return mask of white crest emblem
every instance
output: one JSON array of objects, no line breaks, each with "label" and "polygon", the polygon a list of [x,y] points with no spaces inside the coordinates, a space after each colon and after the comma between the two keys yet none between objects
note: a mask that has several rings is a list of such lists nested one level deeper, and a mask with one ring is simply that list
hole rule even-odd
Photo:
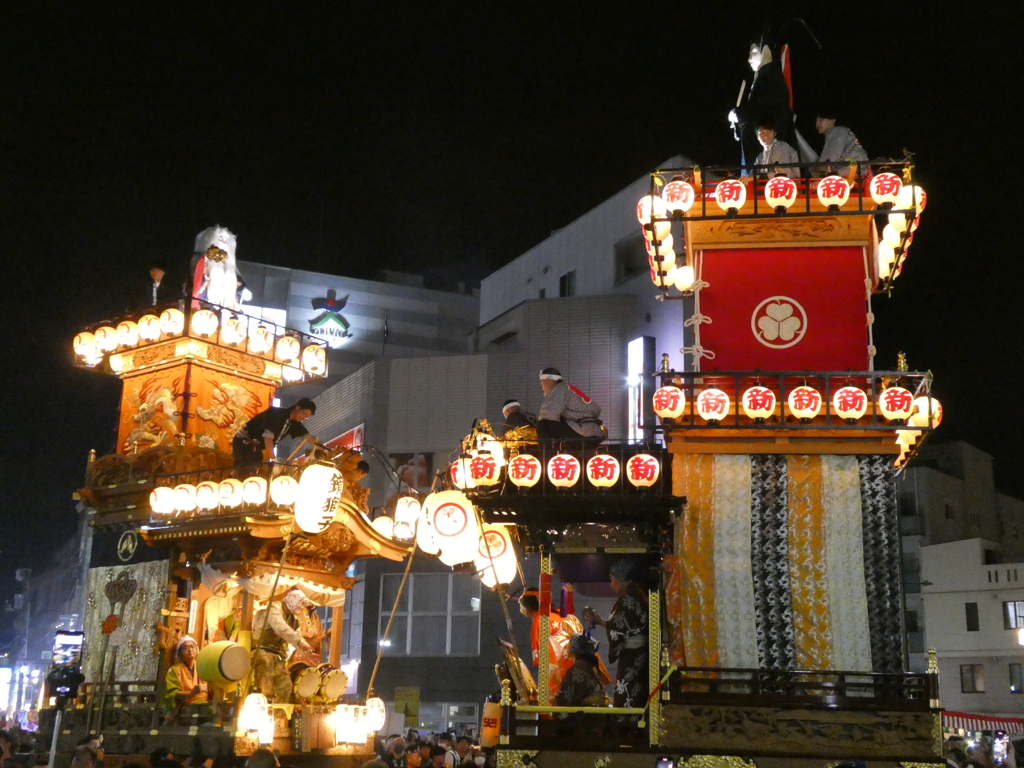
[{"label": "white crest emblem", "polygon": [[751,318],[751,328],[755,337],[761,344],[774,349],[784,349],[795,345],[801,341],[807,329],[807,316],[802,306],[792,298],[784,296],[773,296],[762,301],[755,309]]}]

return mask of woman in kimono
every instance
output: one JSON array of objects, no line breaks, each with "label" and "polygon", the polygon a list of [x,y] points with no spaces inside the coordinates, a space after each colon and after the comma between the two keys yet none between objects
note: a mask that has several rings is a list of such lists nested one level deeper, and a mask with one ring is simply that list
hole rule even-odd
[{"label": "woman in kimono", "polygon": [[645,707],[648,694],[648,634],[649,620],[647,591],[641,580],[642,572],[637,564],[626,560],[620,560],[612,565],[609,571],[611,585],[618,598],[609,617],[603,618],[590,607],[584,608],[584,619],[605,627],[609,642],[609,661],[618,661],[613,707]]},{"label": "woman in kimono", "polygon": [[580,632],[569,639],[567,656],[572,663],[565,672],[554,700],[555,706],[607,706],[607,700],[604,690],[605,681],[601,678],[600,663],[597,657],[598,642]]}]

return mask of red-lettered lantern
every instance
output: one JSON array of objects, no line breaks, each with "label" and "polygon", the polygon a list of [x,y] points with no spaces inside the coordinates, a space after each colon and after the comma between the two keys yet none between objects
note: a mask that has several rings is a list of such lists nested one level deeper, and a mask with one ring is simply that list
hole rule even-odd
[{"label": "red-lettered lantern", "polygon": [[832,403],[833,410],[836,415],[850,422],[855,421],[866,414],[868,405],[868,398],[866,393],[858,387],[852,386],[846,386],[839,389],[833,394]]},{"label": "red-lettered lantern", "polygon": [[287,475],[281,475],[271,480],[269,492],[272,501],[279,506],[291,506],[296,502],[299,490],[299,485],[296,479]]},{"label": "red-lettered lantern", "polygon": [[693,188],[688,182],[678,179],[669,182],[664,188],[662,192],[662,198],[667,209],[672,212],[686,212],[692,207],[695,201],[695,193]]},{"label": "red-lettered lantern", "polygon": [[676,252],[671,248],[667,248],[662,245],[658,246],[657,256],[654,251],[653,243],[649,241],[645,241],[648,247],[649,265],[652,270],[658,270],[659,266],[658,258],[660,258],[660,270],[666,271],[674,267],[676,262]]},{"label": "red-lettered lantern", "polygon": [[219,324],[218,316],[212,311],[208,309],[201,309],[193,312],[190,323],[192,332],[200,337],[209,338],[215,333]]},{"label": "red-lettered lantern", "polygon": [[450,468],[450,476],[453,483],[456,487],[463,490],[468,489],[475,488],[476,484],[472,478],[470,468],[472,457],[467,454],[454,461]]},{"label": "red-lettered lantern", "polygon": [[94,356],[96,348],[95,337],[93,333],[85,331],[76,335],[73,342],[73,348],[76,355],[83,358],[90,358]]},{"label": "red-lettered lantern", "polygon": [[196,487],[196,504],[200,510],[212,510],[217,508],[220,504],[218,483],[210,481],[205,481],[200,483]]},{"label": "red-lettered lantern", "polygon": [[275,336],[273,329],[265,325],[261,324],[251,331],[249,346],[250,351],[259,354],[266,354],[273,348]]},{"label": "red-lettered lantern", "polygon": [[665,218],[668,214],[667,208],[661,198],[653,195],[647,195],[638,202],[636,211],[638,220],[640,222],[645,239],[663,241],[671,232],[671,221],[652,221],[652,218]]},{"label": "red-lettered lantern", "polygon": [[496,484],[500,481],[500,467],[495,457],[488,452],[479,452],[469,460],[469,475],[474,483],[479,486],[492,486]]},{"label": "red-lettered lantern", "polygon": [[590,483],[596,487],[607,488],[616,484],[620,476],[620,466],[618,461],[615,457],[605,454],[598,454],[589,459],[586,466],[586,474]]},{"label": "red-lettered lantern", "polygon": [[699,416],[710,423],[717,423],[729,414],[731,402],[728,394],[718,388],[710,388],[702,391],[697,395],[695,407]]},{"label": "red-lettered lantern", "polygon": [[850,184],[846,179],[836,175],[830,175],[823,178],[818,182],[816,192],[819,201],[822,205],[831,210],[837,209],[844,205],[849,199],[851,189]]},{"label": "red-lettered lantern", "polygon": [[277,340],[275,347],[275,357],[280,361],[286,363],[291,363],[299,358],[300,350],[300,343],[298,339],[292,336],[283,336]]},{"label": "red-lettered lantern", "polygon": [[484,530],[478,541],[477,553],[474,563],[484,585],[493,590],[498,583],[505,584],[511,583],[515,579],[517,572],[517,561],[508,527],[504,525],[483,525]]},{"label": "red-lettered lantern", "polygon": [[518,487],[532,487],[537,484],[541,476],[542,470],[541,462],[536,457],[526,454],[520,454],[509,461],[507,470],[509,480]]},{"label": "red-lettered lantern", "polygon": [[118,345],[116,328],[109,326],[102,326],[95,331],[94,336],[96,349],[103,353],[112,351],[116,349]]},{"label": "red-lettered lantern", "polygon": [[188,484],[180,484],[174,488],[174,506],[176,510],[183,512],[191,511],[196,508],[196,489],[194,485]]},{"label": "red-lettered lantern", "polygon": [[302,351],[301,358],[302,367],[310,374],[315,375],[322,375],[326,373],[327,365],[326,351],[324,347],[316,344],[307,345]]},{"label": "red-lettered lantern", "polygon": [[902,182],[899,176],[890,172],[884,172],[873,176],[869,184],[869,191],[872,199],[876,205],[880,206],[895,203],[902,187]]},{"label": "red-lettered lantern", "polygon": [[169,486],[161,486],[154,488],[150,495],[150,503],[151,509],[154,514],[172,514],[175,508],[174,501],[174,489]]},{"label": "red-lettered lantern", "polygon": [[638,488],[651,486],[656,483],[660,475],[660,462],[654,457],[647,454],[638,454],[631,457],[626,463],[626,477],[633,486]]},{"label": "red-lettered lantern", "polygon": [[[296,525],[305,532],[314,534],[324,532],[333,522],[344,488],[344,479],[336,467],[319,464],[312,464],[305,468],[299,478],[297,495],[294,506],[294,517]],[[253,477],[245,480],[246,486]]]},{"label": "red-lettered lantern", "polygon": [[185,316],[181,311],[175,308],[170,308],[163,311],[160,316],[160,327],[162,335],[169,337],[181,335],[184,331],[185,327]]},{"label": "red-lettered lantern", "polygon": [[714,194],[717,205],[726,212],[735,211],[743,207],[746,201],[747,194],[745,185],[740,181],[736,179],[726,179],[721,181],[716,185]]},{"label": "red-lettered lantern", "polygon": [[161,325],[160,318],[152,314],[148,314],[141,317],[138,322],[138,328],[139,336],[142,341],[151,342],[159,340],[161,332]]},{"label": "red-lettered lantern", "polygon": [[454,565],[474,560],[479,537],[479,529],[475,510],[467,497],[461,491],[444,491],[428,495],[424,503],[434,536],[434,541],[440,549],[440,561],[447,565]]},{"label": "red-lettered lantern", "polygon": [[787,398],[787,405],[793,416],[803,421],[809,421],[819,414],[822,404],[821,393],[812,387],[801,385],[791,390]]},{"label": "red-lettered lantern", "polygon": [[558,454],[549,460],[547,466],[548,480],[555,486],[561,488],[568,488],[573,486],[578,482],[581,472],[580,461],[570,454]]},{"label": "red-lettered lantern", "polygon": [[266,502],[267,494],[267,483],[265,479],[257,476],[253,476],[245,479],[242,483],[242,498],[245,503],[255,505],[261,505]]},{"label": "red-lettered lantern", "polygon": [[772,390],[764,386],[756,385],[747,389],[742,395],[740,401],[741,406],[746,416],[760,423],[774,415],[776,403],[776,396]]},{"label": "red-lettered lantern", "polygon": [[684,392],[676,386],[668,385],[657,389],[652,397],[654,413],[662,419],[676,419],[682,416],[686,407],[686,400]]},{"label": "red-lettered lantern", "polygon": [[416,544],[425,554],[432,555],[438,554],[441,551],[436,542],[433,530],[426,507],[422,505],[416,529]]},{"label": "red-lettered lantern", "polygon": [[797,187],[796,182],[785,176],[776,176],[766,182],[764,189],[764,197],[769,206],[778,212],[789,208],[797,200]]},{"label": "red-lettered lantern", "polygon": [[139,332],[137,323],[129,320],[120,322],[116,328],[118,343],[121,348],[128,348],[136,346],[139,341]]},{"label": "red-lettered lantern", "polygon": [[889,387],[881,392],[878,399],[879,412],[885,419],[899,423],[903,423],[912,415],[914,408],[914,399],[911,392],[901,387]]},{"label": "red-lettered lantern", "polygon": [[244,342],[246,335],[246,326],[244,322],[237,317],[229,317],[222,326],[220,338],[222,343],[234,346]]},{"label": "red-lettered lantern", "polygon": [[941,404],[937,399],[924,396],[914,399],[914,412],[909,418],[909,424],[913,426],[922,427],[938,427],[942,420],[943,414],[943,409]]},{"label": "red-lettered lantern", "polygon": [[219,483],[218,489],[221,505],[228,508],[235,508],[241,505],[243,498],[242,494],[243,486],[242,482],[234,478],[228,478]]}]

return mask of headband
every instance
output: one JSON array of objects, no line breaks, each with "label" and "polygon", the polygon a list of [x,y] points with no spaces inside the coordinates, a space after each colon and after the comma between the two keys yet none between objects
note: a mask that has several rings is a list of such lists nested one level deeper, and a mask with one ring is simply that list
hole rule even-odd
[{"label": "headband", "polygon": [[544,379],[556,381],[562,381],[562,376],[558,374],[552,374],[541,372],[539,376],[540,379]]},{"label": "headband", "polygon": [[503,405],[502,409],[503,415],[510,407],[521,407],[520,401],[514,400],[510,400]]}]

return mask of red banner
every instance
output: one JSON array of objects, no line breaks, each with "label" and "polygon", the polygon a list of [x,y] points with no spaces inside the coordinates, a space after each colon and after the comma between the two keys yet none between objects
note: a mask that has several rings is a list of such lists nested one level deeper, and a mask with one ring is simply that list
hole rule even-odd
[{"label": "red banner", "polygon": [[716,357],[701,361],[701,370],[867,370],[869,366],[864,255],[861,247],[705,250],[700,253],[701,279],[709,284],[699,293],[699,311],[712,321],[700,324],[700,345]]}]

